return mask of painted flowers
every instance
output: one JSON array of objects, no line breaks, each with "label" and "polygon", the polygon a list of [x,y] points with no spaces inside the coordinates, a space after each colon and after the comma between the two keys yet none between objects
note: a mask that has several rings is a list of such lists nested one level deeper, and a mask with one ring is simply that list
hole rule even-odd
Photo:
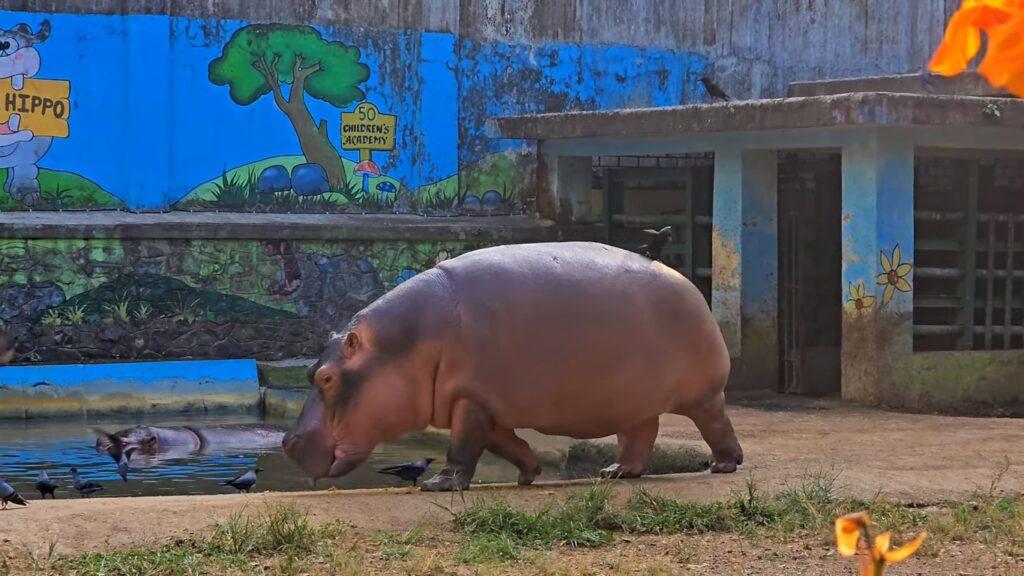
[{"label": "painted flowers", "polygon": [[912,287],[910,283],[906,278],[911,272],[913,267],[911,263],[901,263],[901,251],[898,243],[894,248],[891,257],[886,255],[885,251],[880,252],[880,261],[882,272],[876,276],[877,284],[885,286],[882,301],[883,305],[887,304],[897,290],[905,293],[911,291]]},{"label": "painted flowers", "polygon": [[964,0],[957,12],[951,17],[943,39],[928,66],[929,70],[940,75],[951,76],[964,72],[981,47],[981,32],[984,31],[988,39],[986,53],[978,68],[978,72],[997,88],[1006,88],[1009,92],[1024,97],[1024,0]]},{"label": "painted flowers", "polygon": [[847,308],[852,312],[857,313],[870,309],[874,304],[876,297],[873,295],[867,295],[863,280],[855,284],[851,282],[849,286],[849,299],[846,304]]},{"label": "painted flowers", "polygon": [[913,555],[923,543],[927,535],[921,532],[914,540],[899,548],[890,549],[891,533],[887,532],[878,535],[871,541],[868,527],[870,522],[868,514],[864,512],[858,512],[840,517],[835,521],[836,547],[839,554],[844,557],[851,557],[860,553],[860,562],[859,575],[864,576],[880,576],[887,564],[899,563]]}]

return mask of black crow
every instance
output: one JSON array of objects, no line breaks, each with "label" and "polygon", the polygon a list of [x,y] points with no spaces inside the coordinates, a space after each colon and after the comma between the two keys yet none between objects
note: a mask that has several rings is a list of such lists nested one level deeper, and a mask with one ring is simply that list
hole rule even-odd
[{"label": "black crow", "polygon": [[652,236],[646,245],[641,246],[641,253],[652,260],[657,261],[661,259],[663,249],[672,239],[672,226],[666,226],[659,230],[645,229],[644,232]]},{"label": "black crow", "polygon": [[392,475],[406,481],[411,481],[413,486],[416,486],[418,478],[424,474],[427,469],[434,460],[433,458],[426,458],[415,462],[407,462],[378,469],[377,472],[383,474]]},{"label": "black crow", "polygon": [[239,474],[232,479],[223,483],[225,485],[235,488],[240,494],[243,490],[248,494],[257,481],[257,473],[262,472],[263,470],[255,467]]},{"label": "black crow", "polygon": [[70,470],[73,481],[73,487],[84,497],[105,489],[101,484],[90,481],[83,480],[79,475],[77,468],[71,468]]},{"label": "black crow", "polygon": [[702,76],[699,80],[709,95],[715,100],[730,101],[731,99],[725,91],[710,79],[706,76]]},{"label": "black crow", "polygon": [[0,507],[6,509],[9,502],[12,503],[23,506],[27,506],[27,501],[11,486],[4,481],[0,479]]},{"label": "black crow", "polygon": [[56,482],[51,481],[46,471],[44,470],[39,473],[35,486],[40,493],[42,498],[45,499],[48,493],[52,498],[55,499],[55,491],[59,486]]}]

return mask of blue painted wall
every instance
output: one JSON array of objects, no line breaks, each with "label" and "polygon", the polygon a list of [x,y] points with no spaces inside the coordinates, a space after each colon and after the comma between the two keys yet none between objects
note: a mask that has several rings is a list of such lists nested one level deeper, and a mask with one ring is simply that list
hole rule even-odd
[{"label": "blue painted wall", "polygon": [[[36,164],[46,171],[38,177],[41,195],[0,193],[0,210],[69,207],[125,207],[136,210],[251,208],[216,204],[213,194],[222,174],[242,180],[266,167],[256,162],[275,157],[288,169],[303,159],[296,132],[269,94],[244,107],[231,100],[228,87],[212,83],[208,67],[245,22],[200,20],[166,16],[48,15],[0,11],[0,29],[9,31],[22,22],[37,31],[46,19],[50,24],[50,35],[27,49],[37,51],[41,63],[33,78],[71,81],[69,137],[57,137]],[[508,188],[510,193],[529,187],[530,148],[521,143],[491,140],[486,133],[487,118],[507,114],[668,105],[698,101],[696,80],[709,63],[695,53],[627,47],[559,44],[532,46],[459,40],[453,34],[408,31],[320,28],[323,38],[357,48],[370,76],[360,86],[368,102],[397,117],[396,150],[374,152],[372,158],[385,176],[372,183],[389,182],[414,192],[454,198],[460,190],[459,175],[467,176],[461,187],[481,196],[486,189]],[[305,102],[315,122],[324,119],[332,147],[339,149],[341,112],[352,112],[358,100],[340,108],[306,94]],[[350,173],[360,153],[340,150]],[[390,211],[395,208],[386,203],[361,206],[368,211]],[[330,209],[346,204],[341,196],[326,194]],[[9,168],[2,156],[0,152],[0,169]]]},{"label": "blue painted wall", "polygon": [[257,410],[260,402],[259,383],[255,361],[250,360],[224,360],[220,361],[188,361],[0,367],[0,419],[65,415],[163,413],[226,410]]}]

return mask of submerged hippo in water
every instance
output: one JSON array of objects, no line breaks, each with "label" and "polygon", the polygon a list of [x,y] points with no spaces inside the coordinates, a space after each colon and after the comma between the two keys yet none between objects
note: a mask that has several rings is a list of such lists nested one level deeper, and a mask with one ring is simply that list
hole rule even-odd
[{"label": "submerged hippo in water", "polygon": [[118,431],[112,434],[99,429],[93,429],[97,435],[96,450],[106,451],[117,464],[123,479],[126,475],[128,465],[133,459],[141,456],[149,460],[162,460],[180,458],[200,454],[230,454],[242,451],[268,449],[279,447],[285,434],[285,428],[264,424],[219,424],[215,425],[158,426],[139,426]]},{"label": "submerged hippo in water", "polygon": [[521,428],[582,439],[618,435],[619,461],[603,472],[609,476],[632,477],[640,475],[650,457],[663,412],[691,417],[714,454],[712,472],[734,472],[744,457],[725,409],[724,390],[731,364],[721,332],[701,292],[678,272],[642,256],[602,244],[577,242],[502,246],[475,251],[445,262],[403,283],[356,315],[342,333],[331,337],[320,360],[307,371],[315,389],[308,398],[294,431],[284,438],[285,451],[313,478],[343,476],[365,460],[376,445],[429,426],[452,430],[445,469],[422,485],[423,490],[466,490],[484,449],[517,465],[520,484],[530,484],[540,472],[538,458],[514,430]]}]

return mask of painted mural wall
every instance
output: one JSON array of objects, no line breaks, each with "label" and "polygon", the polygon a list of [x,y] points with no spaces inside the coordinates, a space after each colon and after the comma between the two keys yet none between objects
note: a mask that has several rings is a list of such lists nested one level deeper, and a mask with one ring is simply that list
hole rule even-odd
[{"label": "painted mural wall", "polygon": [[351,316],[390,289],[439,262],[480,246],[453,242],[350,242],[201,240],[0,240],[0,331],[14,339],[19,362],[72,361],[95,359],[245,358],[266,359],[318,356],[328,331],[342,329]]},{"label": "painted mural wall", "polygon": [[525,45],[461,39],[449,33],[323,27],[147,15],[40,14],[0,11],[0,210],[52,209],[203,210],[294,212],[394,212],[427,214],[506,213],[527,210],[534,177],[534,153],[528,143],[492,139],[486,121],[496,115],[634,106],[670,105],[701,100],[697,80],[708,64],[701,55],[667,50],[568,44]]}]

